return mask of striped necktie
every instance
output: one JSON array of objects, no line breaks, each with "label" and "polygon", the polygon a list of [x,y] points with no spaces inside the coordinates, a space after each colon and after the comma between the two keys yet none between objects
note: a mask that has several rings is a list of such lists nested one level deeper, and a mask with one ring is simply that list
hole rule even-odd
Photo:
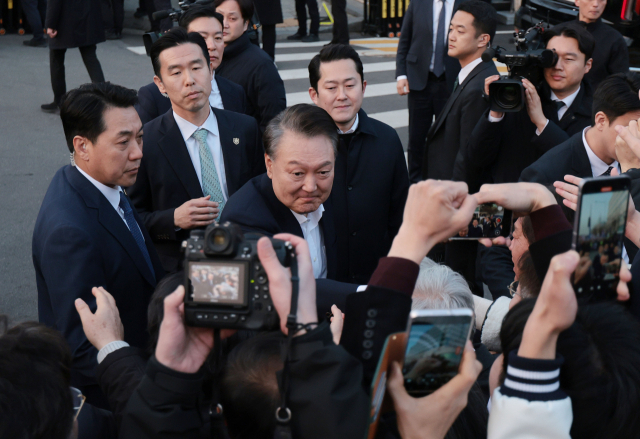
[{"label": "striped necktie", "polygon": [[217,201],[219,204],[219,211],[221,215],[225,203],[221,185],[211,151],[207,144],[206,140],[208,133],[207,129],[200,128],[192,135],[198,143],[201,168],[202,188],[204,196],[211,195],[211,201]]}]

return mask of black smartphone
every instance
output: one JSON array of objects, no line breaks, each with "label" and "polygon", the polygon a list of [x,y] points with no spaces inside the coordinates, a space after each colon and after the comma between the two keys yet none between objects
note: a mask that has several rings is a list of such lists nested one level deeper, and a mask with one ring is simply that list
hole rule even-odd
[{"label": "black smartphone", "polygon": [[470,335],[473,313],[471,309],[462,308],[447,310],[419,310],[411,312],[403,368],[404,385],[408,393],[416,398],[432,393],[450,380],[457,374],[466,343]]},{"label": "black smartphone", "polygon": [[495,238],[501,236],[506,237],[510,236],[512,224],[512,212],[495,203],[485,203],[477,206],[472,218],[468,226],[459,231],[456,235],[450,238],[450,240],[475,240],[483,238]]},{"label": "black smartphone", "polygon": [[624,251],[623,242],[626,226],[629,195],[631,180],[626,176],[585,178],[579,186],[578,200],[574,225],[572,248],[580,254],[580,261],[573,275],[574,288],[579,298],[589,301],[615,300],[617,296],[616,291]]}]

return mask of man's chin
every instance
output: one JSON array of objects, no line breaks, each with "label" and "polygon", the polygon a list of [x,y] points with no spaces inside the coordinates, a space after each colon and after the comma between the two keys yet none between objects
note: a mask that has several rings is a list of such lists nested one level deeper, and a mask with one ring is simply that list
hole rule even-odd
[{"label": "man's chin", "polygon": [[303,215],[311,213],[316,211],[319,207],[321,203],[317,203],[313,202],[315,203],[309,203],[301,204],[297,205],[290,209],[297,213]]}]

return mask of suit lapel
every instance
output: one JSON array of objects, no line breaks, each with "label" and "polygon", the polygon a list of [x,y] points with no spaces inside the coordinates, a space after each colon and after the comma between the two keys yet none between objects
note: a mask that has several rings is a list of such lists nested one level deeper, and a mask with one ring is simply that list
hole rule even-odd
[{"label": "suit lapel", "polygon": [[[120,244],[125,250],[134,262],[138,270],[149,284],[156,286],[155,279],[131,233],[123,220],[112,206],[100,191],[74,168],[71,168],[69,172],[70,176],[70,181],[83,198],[88,208],[98,209],[98,219],[100,223]],[[147,248],[149,248],[150,242],[150,237],[143,232],[146,242]],[[136,214],[135,216],[141,230],[144,228]]]},{"label": "suit lapel", "polygon": [[482,62],[473,69],[465,79],[462,84],[459,84],[447,101],[447,102],[443,110],[438,116],[434,124],[430,130],[427,137],[430,138],[436,133],[443,123],[454,104],[457,99],[464,89],[472,79],[474,77],[485,69],[490,67],[488,63]]},{"label": "suit lapel", "polygon": [[320,224],[322,228],[325,251],[327,262],[327,278],[332,279],[336,275],[337,269],[337,235],[335,229],[333,210],[331,198],[330,196],[323,204],[325,210],[321,219]]},{"label": "suit lapel", "polygon": [[219,81],[217,75],[215,80],[218,87],[223,105],[225,109],[228,109],[230,104],[234,99],[234,96],[232,96],[231,90],[227,88],[225,83],[223,81]]},{"label": "suit lapel", "polygon": [[276,196],[273,190],[273,186],[270,178],[269,178],[266,173],[261,176],[260,188],[263,195],[267,201],[266,203],[279,227],[281,233],[289,233],[300,237],[304,236],[299,223],[293,214]]},{"label": "suit lapel", "polygon": [[167,112],[162,117],[162,127],[165,133],[160,133],[161,137],[157,143],[165,155],[170,165],[192,199],[203,197],[203,192],[185,143],[181,133],[177,125],[173,116],[173,112]]},{"label": "suit lapel", "polygon": [[236,131],[233,121],[223,110],[212,108],[218,124],[219,138],[223,156],[227,188],[229,194],[235,193],[239,188],[237,185],[242,171],[241,166],[242,153],[244,149],[245,142],[248,141],[241,134]]},{"label": "suit lapel", "polygon": [[585,146],[582,140],[582,132],[575,134],[572,138],[572,168],[574,176],[582,178],[588,178],[593,176],[591,166],[588,155],[586,151]]}]

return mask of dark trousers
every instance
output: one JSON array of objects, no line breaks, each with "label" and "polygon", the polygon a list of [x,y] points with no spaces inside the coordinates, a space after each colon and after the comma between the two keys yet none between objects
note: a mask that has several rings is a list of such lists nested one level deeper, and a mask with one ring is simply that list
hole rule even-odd
[{"label": "dark trousers", "polygon": [[[65,54],[67,49],[50,49],[50,70],[52,87],[54,94],[54,101],[59,105],[62,97],[66,92],[65,68],[64,64]],[[92,82],[96,83],[105,81],[104,75],[99,61],[96,55],[96,44],[79,48],[83,61],[86,67]]]},{"label": "dark trousers", "polygon": [[308,7],[311,20],[310,29],[309,33],[318,35],[319,29],[319,14],[317,0],[295,0],[295,7],[299,25],[298,34],[307,35],[307,17],[306,8]]},{"label": "dark trousers", "polygon": [[411,89],[408,95],[409,123],[408,166],[410,182],[414,183],[422,180],[422,172],[423,160],[426,138],[433,121],[434,116],[437,116],[443,109],[449,96],[444,75],[439,79],[435,77],[436,76],[429,72],[429,79],[425,88],[418,91]]},{"label": "dark trousers", "polygon": [[262,25],[262,49],[273,59],[275,59],[276,29],[276,24],[271,24],[269,25]]},{"label": "dark trousers", "polygon": [[508,285],[513,282],[515,275],[510,251],[507,247],[501,246],[495,246],[487,248],[482,245],[478,245],[477,268],[477,279],[485,283],[493,296],[494,300],[501,296],[509,297]]},{"label": "dark trousers", "polygon": [[118,32],[122,32],[123,27],[124,15],[124,0],[105,0],[108,4],[107,12],[104,18],[105,25],[105,29],[109,30],[113,30]]},{"label": "dark trousers", "polygon": [[332,43],[349,44],[349,33],[347,16],[346,11],[346,0],[332,0],[331,5],[332,5],[331,12],[334,18]]},{"label": "dark trousers", "polygon": [[22,8],[26,19],[30,26],[35,39],[43,39],[44,37],[43,24],[46,13],[46,0],[22,0]]}]

